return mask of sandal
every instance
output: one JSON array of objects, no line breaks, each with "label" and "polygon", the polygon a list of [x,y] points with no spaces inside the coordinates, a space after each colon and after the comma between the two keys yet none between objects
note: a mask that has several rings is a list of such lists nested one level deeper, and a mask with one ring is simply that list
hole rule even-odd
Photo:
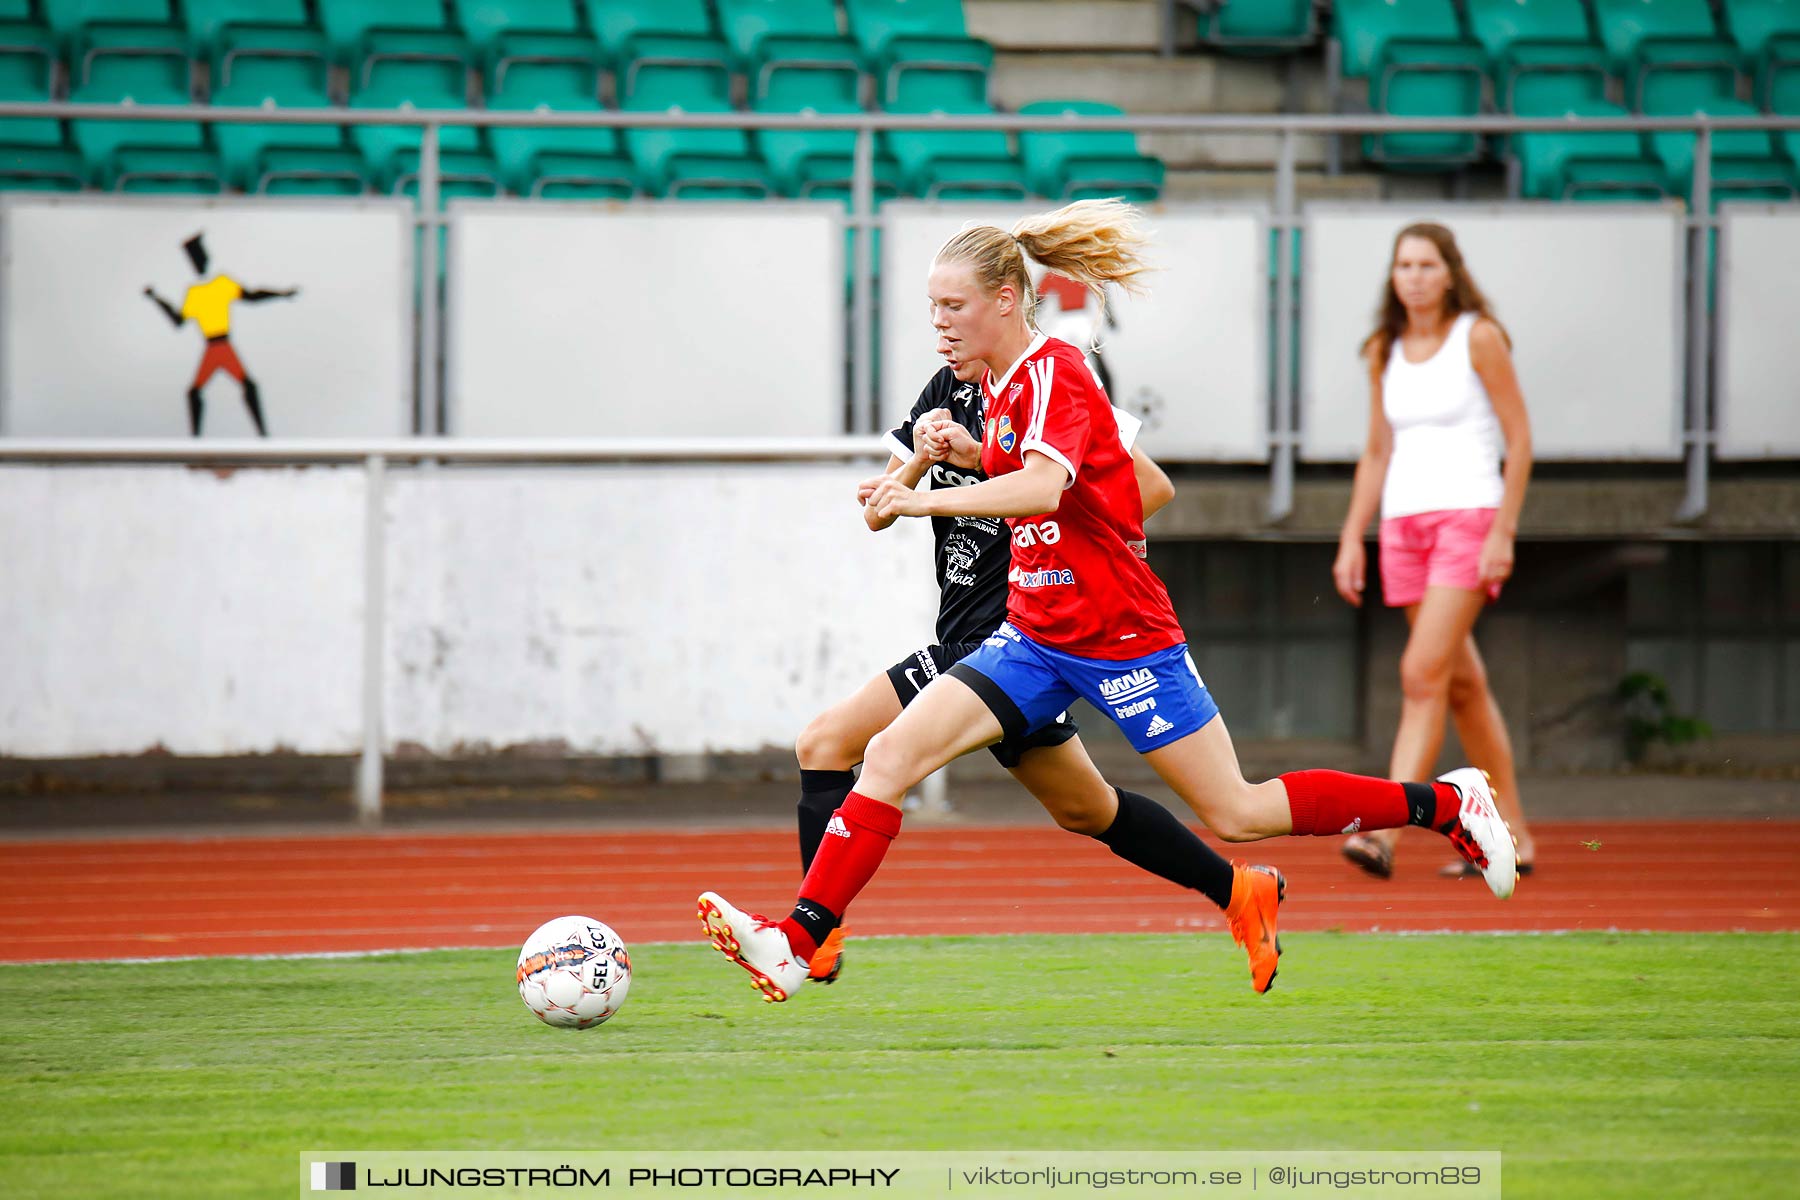
[{"label": "sandal", "polygon": [[[1473,864],[1466,861],[1448,864],[1440,870],[1439,875],[1446,878],[1483,878],[1483,872]],[[1534,863],[1522,862],[1517,864],[1518,875],[1522,877],[1533,875]]]},{"label": "sandal", "polygon": [[1385,880],[1391,878],[1393,870],[1393,856],[1391,850],[1380,841],[1366,834],[1357,834],[1345,839],[1340,851],[1347,860],[1372,877]]}]

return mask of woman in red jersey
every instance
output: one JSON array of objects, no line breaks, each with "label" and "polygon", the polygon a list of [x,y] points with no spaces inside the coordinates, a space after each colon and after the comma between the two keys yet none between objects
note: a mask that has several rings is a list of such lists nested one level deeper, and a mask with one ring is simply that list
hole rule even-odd
[{"label": "woman in red jersey", "polygon": [[[1025,257],[1099,292],[1110,282],[1131,289],[1147,268],[1138,214],[1130,205],[1088,200],[1017,223],[1010,233],[988,225],[966,228],[939,251],[928,282],[933,324],[956,358],[984,363],[983,483],[919,493],[895,478],[878,483],[867,502],[877,515],[1007,517],[1013,545],[1006,621],[978,649],[928,686],[868,747],[861,777],[837,812],[787,919],[777,922],[743,911],[711,891],[700,896],[699,914],[715,947],[749,972],[767,1000],[786,1000],[805,977],[809,960],[877,869],[901,823],[899,802],[908,788],[957,756],[1012,734],[1038,728],[1082,697],[1111,717],[1162,778],[1219,837],[1232,842],[1294,834],[1325,836],[1418,823],[1445,833],[1504,899],[1517,881],[1512,840],[1481,772],[1466,767],[1434,783],[1399,783],[1327,771],[1300,771],[1254,785],[1244,779],[1223,720],[1195,668],[1165,588],[1144,559],[1141,503],[1110,405],[1074,346],[1041,335],[1031,323],[1034,297]],[[1274,867],[1239,864],[1225,913],[1233,937],[1250,952],[1253,988],[1265,992],[1278,970],[1276,914],[1286,884]]]},{"label": "woman in red jersey", "polygon": [[[932,520],[939,601],[935,643],[918,648],[811,721],[795,743],[802,789],[797,814],[802,873],[808,872],[837,812],[853,788],[867,745],[934,679],[976,648],[1005,620],[1012,533],[1000,518],[946,517]],[[1065,714],[1039,728],[995,742],[987,750],[1042,804],[1061,828],[1095,838],[1120,858],[1224,906],[1233,884],[1233,867],[1166,808],[1147,796],[1108,784],[1079,741],[1077,724]],[[899,519],[879,517],[865,502],[881,482],[891,476],[914,488],[928,482],[932,489],[969,486],[985,478],[980,468],[985,406],[979,389],[984,367],[952,358],[939,343],[948,363],[931,378],[906,418],[886,435],[891,454],[886,472],[859,485],[857,495],[867,527],[879,532]],[[1168,502],[1175,492],[1165,473],[1135,441],[1139,423],[1127,413],[1116,412],[1146,516]],[[811,981],[831,984],[842,972],[844,927],[839,925],[809,958]]]}]

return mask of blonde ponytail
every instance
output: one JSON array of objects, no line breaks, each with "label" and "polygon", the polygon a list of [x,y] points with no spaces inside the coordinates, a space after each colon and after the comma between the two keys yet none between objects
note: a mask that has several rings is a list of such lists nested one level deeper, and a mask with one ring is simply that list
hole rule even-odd
[{"label": "blonde ponytail", "polygon": [[1105,306],[1107,284],[1117,284],[1130,292],[1143,292],[1142,276],[1152,269],[1144,257],[1149,244],[1138,209],[1117,198],[1076,201],[1055,211],[1019,220],[1009,233],[992,226],[974,226],[963,230],[938,251],[937,262],[964,262],[970,265],[981,288],[990,295],[1009,283],[1016,288],[1028,324],[1035,324],[1036,294],[1023,258],[1026,254],[1051,271],[1083,285]]}]

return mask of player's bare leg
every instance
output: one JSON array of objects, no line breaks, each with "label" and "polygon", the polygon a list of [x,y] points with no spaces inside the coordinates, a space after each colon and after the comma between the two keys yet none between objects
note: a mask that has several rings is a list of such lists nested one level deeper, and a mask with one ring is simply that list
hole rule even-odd
[{"label": "player's bare leg", "polygon": [[984,700],[953,675],[944,675],[933,681],[887,728],[873,738],[868,746],[857,788],[858,794],[898,807],[907,791],[938,769],[966,753],[998,741],[1004,731]]},{"label": "player's bare leg", "polygon": [[872,677],[853,694],[822,712],[807,725],[796,741],[796,756],[802,770],[847,771],[861,763],[870,740],[900,717],[902,706],[893,684],[884,673]]},{"label": "player's bare leg", "polygon": [[1106,781],[1078,737],[1059,745],[1036,747],[1023,754],[1018,765],[1009,771],[1040,803],[1060,827],[1071,832],[1097,837],[1113,825],[1119,810],[1119,794]]}]

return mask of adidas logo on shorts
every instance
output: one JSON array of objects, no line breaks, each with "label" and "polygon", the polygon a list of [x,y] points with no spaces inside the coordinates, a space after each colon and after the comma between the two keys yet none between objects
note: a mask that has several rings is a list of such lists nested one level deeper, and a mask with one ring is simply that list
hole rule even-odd
[{"label": "adidas logo on shorts", "polygon": [[826,835],[847,838],[851,836],[850,832],[840,815],[834,813],[829,820],[827,827],[825,831]]},{"label": "adidas logo on shorts", "polygon": [[1146,737],[1156,737],[1172,730],[1174,725],[1159,715],[1153,717],[1146,729]]}]

